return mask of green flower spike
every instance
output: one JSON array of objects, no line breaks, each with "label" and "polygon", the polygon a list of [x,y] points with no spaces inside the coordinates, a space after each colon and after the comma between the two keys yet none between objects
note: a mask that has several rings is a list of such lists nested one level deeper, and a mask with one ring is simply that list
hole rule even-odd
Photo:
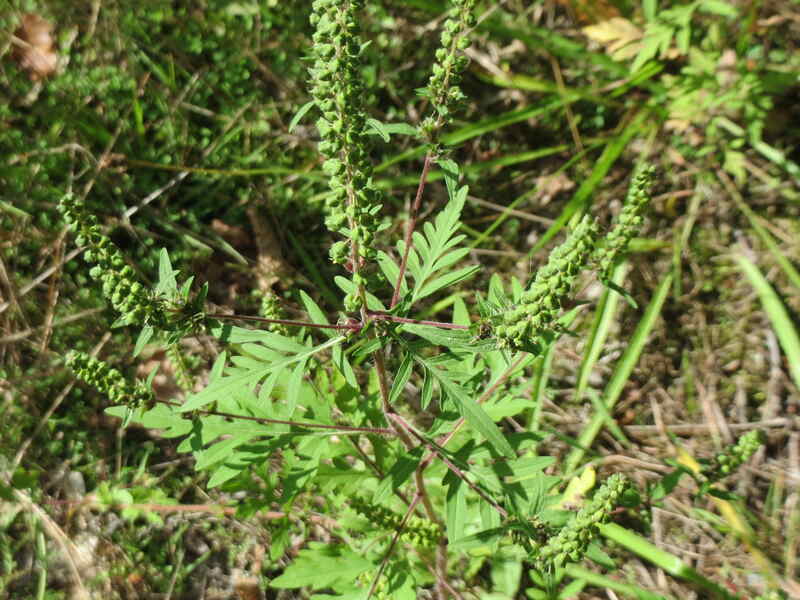
[{"label": "green flower spike", "polygon": [[95,265],[90,271],[90,276],[101,283],[103,294],[121,316],[123,323],[142,325],[149,323],[156,324],[164,321],[164,317],[160,304],[150,298],[144,286],[136,280],[133,269],[126,264],[122,254],[109,238],[102,233],[94,215],[88,213],[83,204],[76,200],[72,194],[67,194],[61,200],[59,208],[69,226],[77,235],[77,243],[88,247],[84,257]]},{"label": "green flower spike", "polygon": [[599,525],[607,521],[611,512],[628,486],[628,482],[625,477],[616,473],[603,483],[591,500],[587,501],[574,518],[543,546],[539,550],[535,559],[538,569],[544,573],[548,573],[568,562],[577,562],[583,557],[590,542],[596,537]]},{"label": "green flower spike", "polygon": [[586,214],[578,224],[565,242],[553,250],[544,266],[538,270],[530,287],[522,296],[519,303],[513,308],[497,316],[493,330],[500,346],[537,351],[541,344],[554,330],[555,322],[560,314],[563,302],[568,295],[577,276],[584,266],[595,247],[595,239],[597,227],[593,219]]},{"label": "green flower spike", "polygon": [[724,452],[716,455],[709,465],[703,467],[701,474],[709,481],[717,481],[731,474],[749,459],[765,442],[765,434],[759,430],[752,430],[741,436],[735,445]]},{"label": "green flower spike", "polygon": [[[418,547],[434,547],[442,535],[441,528],[436,524],[428,520],[413,515],[408,519],[400,538]],[[404,517],[387,508],[369,503],[358,497],[352,497],[349,502],[351,508],[368,519],[375,525],[386,531],[395,531],[400,525]]]},{"label": "green flower spike", "polygon": [[430,98],[436,114],[425,119],[420,127],[422,134],[429,142],[434,143],[441,128],[452,121],[454,113],[462,106],[466,98],[458,85],[469,61],[463,52],[469,46],[468,30],[474,27],[476,22],[473,12],[475,0],[452,0],[453,7],[449,18],[445,21],[441,37],[441,46],[437,51],[426,93]]},{"label": "green flower spike", "polygon": [[112,368],[102,361],[94,358],[83,352],[72,351],[67,355],[66,362],[68,367],[83,381],[108,397],[111,403],[115,405],[126,405],[132,408],[150,407],[154,401],[154,395],[151,389],[143,382],[129,383],[120,372]]},{"label": "green flower spike", "polygon": [[316,124],[320,134],[319,150],[326,158],[322,168],[329,178],[330,194],[328,200],[329,215],[325,221],[328,228],[347,237],[349,242],[337,242],[331,250],[331,260],[337,264],[343,264],[351,272],[357,291],[345,298],[345,308],[355,310],[364,305],[366,278],[359,272],[364,263],[376,259],[376,252],[372,245],[379,224],[377,215],[381,207],[379,192],[372,183],[372,166],[369,160],[367,114],[364,107],[365,90],[361,73],[363,47],[359,38],[356,11],[364,3],[354,0],[314,0],[310,20],[315,29],[312,55],[314,62],[309,71],[311,77],[312,95],[322,115]]},{"label": "green flower spike", "polygon": [[[262,317],[269,319],[287,319],[286,314],[277,295],[271,291],[267,291],[262,295],[259,313]],[[279,323],[271,323],[266,326],[268,330],[285,336],[289,336],[289,330],[287,326]]]},{"label": "green flower spike", "polygon": [[650,203],[650,190],[655,172],[654,166],[645,166],[633,178],[622,210],[615,220],[613,227],[604,240],[602,245],[596,251],[594,257],[598,264],[599,279],[604,282],[610,281],[616,259],[625,252],[632,238],[641,231],[644,220],[642,215]]}]

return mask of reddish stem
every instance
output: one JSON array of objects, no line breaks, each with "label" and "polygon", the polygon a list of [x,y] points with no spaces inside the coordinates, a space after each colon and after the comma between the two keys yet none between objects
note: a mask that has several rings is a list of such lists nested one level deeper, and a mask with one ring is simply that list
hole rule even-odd
[{"label": "reddish stem", "polygon": [[407,266],[408,257],[413,244],[413,233],[415,229],[421,203],[422,197],[433,158],[430,152],[426,154],[422,171],[420,177],[417,191],[414,203],[411,208],[409,219],[405,234],[404,243],[405,246],[397,280],[390,305],[391,309],[398,303],[402,284]]},{"label": "reddish stem", "polygon": [[405,318],[392,315],[385,312],[377,311],[368,311],[367,315],[374,320],[382,320],[401,323],[424,325],[447,329],[460,330],[468,330],[470,326],[442,322]]},{"label": "reddish stem", "polygon": [[357,322],[349,324],[328,324],[299,321],[280,319],[275,319],[241,315],[230,315],[214,313],[205,315],[209,318],[224,320],[239,320],[252,321],[292,326],[342,330],[356,331],[361,329],[362,324]]},{"label": "reddish stem", "polygon": [[[211,410],[206,410],[200,409],[196,412],[203,414],[257,422],[267,424],[280,424],[305,428],[314,428],[347,432],[366,433],[386,435],[397,435],[395,431],[387,428],[365,427],[361,427],[342,425],[333,425],[284,420],[249,416]],[[182,406],[180,403],[168,401],[156,401],[159,403],[174,406]]]}]

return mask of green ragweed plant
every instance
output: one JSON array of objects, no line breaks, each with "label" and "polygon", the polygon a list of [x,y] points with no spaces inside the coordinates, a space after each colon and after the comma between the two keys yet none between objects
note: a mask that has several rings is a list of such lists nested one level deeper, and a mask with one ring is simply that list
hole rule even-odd
[{"label": "green ragweed plant", "polygon": [[89,213],[84,205],[71,194],[65,194],[59,204],[59,209],[68,225],[76,234],[76,244],[87,247],[83,257],[94,265],[90,270],[91,278],[101,284],[103,293],[119,316],[115,325],[136,325],[141,327],[141,332],[134,355],[138,353],[156,331],[165,334],[169,344],[173,344],[186,335],[200,328],[204,317],[202,310],[207,293],[207,285],[202,286],[199,292],[191,299],[190,294],[193,277],[189,277],[179,289],[166,249],[161,251],[159,269],[159,281],[152,293],[139,281],[134,271],[127,263],[123,254],[107,235],[103,233],[95,215]]},{"label": "green ragweed plant", "polygon": [[601,246],[597,248],[593,257],[596,262],[600,280],[607,284],[611,279],[612,273],[616,263],[629,245],[634,236],[641,231],[644,220],[643,214],[649,206],[651,197],[650,192],[655,171],[653,166],[644,166],[633,178],[622,210],[615,220],[611,230],[605,237]]},{"label": "green ragweed plant", "polygon": [[[333,279],[342,292],[346,314],[334,315],[303,290],[296,294],[307,320],[286,320],[274,297],[265,303],[264,316],[217,314],[204,309],[205,291],[190,295],[191,278],[180,287],[166,251],[162,253],[157,284],[151,292],[136,283],[118,251],[73,200],[65,202],[64,214],[89,250],[113,304],[128,323],[143,327],[137,350],[153,335],[165,336],[173,353],[180,338],[203,329],[222,346],[203,388],[193,393],[187,375],[184,396],[152,406],[141,385],[126,386],[118,372],[82,356],[69,360],[80,377],[105,393],[113,404],[108,413],[130,419],[180,441],[178,451],[193,454],[196,468],[209,474],[208,485],[245,498],[237,506],[243,515],[278,507],[290,516],[351,509],[364,517],[337,525],[337,542],[310,542],[270,585],[281,590],[305,587],[351,597],[372,596],[380,586],[385,597],[414,599],[421,588],[430,588],[440,597],[459,594],[466,583],[454,557],[461,555],[477,573],[492,548],[524,553],[524,561],[547,574],[584,558],[600,524],[608,520],[627,484],[622,476],[612,475],[574,517],[557,507],[562,478],[544,471],[555,466],[555,458],[537,454],[538,435],[506,430],[502,418],[526,413],[531,407],[526,385],[535,362],[549,350],[577,313],[564,311],[579,274],[587,268],[597,247],[606,249],[600,264],[616,259],[641,224],[645,182],[638,177],[615,234],[603,242],[593,216],[583,215],[526,288],[514,280],[510,299],[496,279],[476,318],[462,297],[452,296],[452,319],[438,322],[426,317],[431,301],[476,274],[479,267],[461,264],[468,254],[460,221],[469,189],[461,183],[461,170],[438,143],[439,131],[450,124],[463,95],[457,85],[466,65],[467,32],[475,24],[472,0],[453,0],[426,93],[433,113],[416,129],[427,150],[403,239],[393,248],[377,249],[381,201],[375,185],[368,141],[370,130],[388,130],[367,116],[365,101],[369,94],[360,76],[365,47],[358,35],[360,1],[314,1],[310,108],[318,108],[319,149],[330,187],[327,226],[346,240],[335,243],[331,254],[352,276]],[[448,198],[443,207],[418,231],[416,227],[432,164],[440,166]],[[277,559],[289,545],[290,519],[273,531],[272,556]],[[239,327],[235,322],[248,322],[262,328]]]},{"label": "green ragweed plant", "polygon": [[537,271],[531,285],[521,296],[518,303],[509,310],[502,310],[494,320],[493,332],[501,346],[526,349],[538,354],[546,341],[553,338],[556,320],[561,314],[564,300],[569,297],[573,284],[595,249],[597,232],[597,226],[591,217],[584,216],[566,240],[551,253],[546,264]]},{"label": "green ragweed plant", "polygon": [[103,293],[120,317],[120,324],[148,325],[163,326],[166,321],[161,305],[152,299],[146,288],[137,279],[133,270],[126,262],[124,257],[108,236],[102,232],[95,215],[89,213],[80,201],[71,194],[67,194],[61,198],[59,208],[66,222],[77,235],[76,242],[79,246],[86,246],[85,259],[95,265],[90,270],[91,278],[101,284]]},{"label": "green ragweed plant", "polygon": [[377,254],[372,244],[379,225],[377,215],[381,208],[380,194],[372,183],[372,168],[368,152],[368,117],[364,107],[365,91],[360,74],[363,48],[358,35],[358,21],[355,14],[363,3],[355,1],[314,0],[311,22],[315,28],[313,52],[314,62],[309,71],[312,84],[311,93],[322,115],[316,122],[321,138],[318,151],[326,158],[322,169],[329,178],[328,215],[325,223],[331,230],[345,235],[349,242],[337,242],[331,249],[331,258],[335,264],[344,264],[351,273],[356,290],[345,297],[345,307],[352,312],[366,305],[365,287],[368,279],[361,273],[366,261],[373,261]]},{"label": "green ragweed plant", "polygon": [[623,475],[615,474],[608,478],[589,501],[580,509],[576,515],[542,546],[536,552],[534,558],[538,569],[544,573],[551,573],[568,562],[577,562],[582,559],[590,543],[597,537],[599,525],[608,521],[620,498],[629,484]]},{"label": "green ragweed plant", "polygon": [[435,61],[432,67],[432,75],[423,94],[431,100],[435,113],[425,118],[419,127],[423,138],[435,145],[443,127],[452,122],[454,115],[463,105],[466,98],[459,86],[462,75],[468,64],[468,58],[461,52],[469,46],[468,31],[475,26],[476,21],[473,13],[475,0],[454,0],[450,15],[444,24],[440,40],[441,46],[436,52]]},{"label": "green ragweed plant", "polygon": [[73,351],[67,355],[66,364],[80,380],[93,387],[108,398],[109,402],[116,405],[123,405],[131,409],[126,412],[128,417],[132,416],[134,410],[143,410],[153,406],[155,397],[150,386],[155,370],[146,382],[139,381],[131,383],[117,370],[111,367],[106,363],[83,352]]}]

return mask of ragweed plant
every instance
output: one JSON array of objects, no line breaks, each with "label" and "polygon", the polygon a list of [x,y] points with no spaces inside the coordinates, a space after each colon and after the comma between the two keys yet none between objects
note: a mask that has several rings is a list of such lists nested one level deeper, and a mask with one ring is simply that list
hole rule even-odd
[{"label": "ragweed plant", "polygon": [[323,170],[329,178],[328,215],[325,223],[331,230],[346,235],[348,242],[336,242],[331,249],[331,257],[334,263],[346,265],[347,270],[351,272],[355,290],[345,296],[345,307],[351,311],[366,306],[365,288],[368,280],[361,271],[367,261],[373,261],[377,255],[372,243],[378,228],[378,213],[381,208],[380,195],[372,182],[372,168],[368,152],[368,119],[364,104],[365,90],[360,76],[362,45],[358,36],[358,23],[356,12],[362,3],[356,1],[314,0],[311,22],[315,28],[313,52],[314,62],[310,70],[312,84],[311,93],[322,115],[316,123],[322,139],[318,147],[325,160]]},{"label": "ragweed plant", "polygon": [[[432,111],[415,130],[427,149],[404,238],[393,248],[378,249],[382,201],[376,185],[368,141],[372,133],[388,129],[368,116],[365,100],[369,95],[360,72],[366,49],[358,34],[360,1],[316,0],[312,6],[311,108],[318,109],[319,148],[329,185],[326,227],[346,239],[335,242],[330,255],[351,277],[335,277],[346,312],[334,316],[303,290],[297,296],[308,319],[288,320],[272,296],[260,317],[212,313],[203,306],[205,291],[190,296],[191,280],[179,287],[167,254],[162,253],[157,286],[150,292],[134,281],[119,252],[71,199],[63,212],[89,250],[113,304],[127,323],[143,327],[138,349],[155,334],[166,334],[172,353],[179,338],[203,329],[222,345],[203,389],[153,406],[142,384],[125,385],[118,372],[80,355],[70,361],[79,376],[104,391],[115,405],[108,411],[183,439],[177,450],[194,454],[196,468],[209,472],[208,486],[246,494],[239,507],[244,514],[271,507],[302,515],[348,507],[372,523],[371,529],[344,519],[335,541],[310,543],[271,585],[277,588],[313,587],[351,596],[381,590],[388,598],[412,597],[420,587],[430,586],[443,598],[464,584],[453,559],[475,545],[524,551],[527,562],[546,574],[583,559],[601,524],[609,519],[627,484],[622,476],[611,476],[572,518],[558,505],[560,477],[544,472],[557,461],[537,454],[537,436],[507,430],[501,419],[531,409],[521,390],[535,363],[570,325],[564,311],[579,276],[595,257],[605,272],[640,227],[647,198],[646,174],[636,178],[617,228],[603,241],[593,216],[584,214],[525,289],[516,281],[510,298],[496,282],[475,318],[464,300],[456,297],[449,321],[434,321],[424,316],[430,300],[475,275],[480,268],[460,264],[470,251],[462,245],[461,218],[468,192],[457,163],[448,156],[440,138],[464,97],[457,83],[466,66],[467,35],[475,22],[472,0],[454,0],[424,97]],[[419,231],[416,226],[432,166],[440,166],[448,196],[445,204]],[[289,530],[275,528],[272,552],[279,557],[289,541]],[[238,320],[265,324],[260,330],[233,325]],[[477,571],[482,555],[465,554]],[[192,388],[184,371],[183,388]]]}]

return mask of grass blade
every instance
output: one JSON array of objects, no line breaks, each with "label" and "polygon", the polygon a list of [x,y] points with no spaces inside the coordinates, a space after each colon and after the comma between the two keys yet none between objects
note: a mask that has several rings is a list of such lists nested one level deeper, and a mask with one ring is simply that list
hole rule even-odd
[{"label": "grass blade", "polygon": [[[638,360],[650,334],[656,322],[668,294],[672,280],[671,272],[663,278],[638,325],[605,390],[603,396],[607,412],[611,413],[632,371]],[[577,442],[577,446],[572,449],[565,463],[564,473],[568,475],[574,471],[606,421],[606,414],[595,413],[590,422],[580,435]]]},{"label": "grass blade", "polygon": [[785,307],[777,294],[755,264],[750,261],[742,255],[737,255],[735,258],[750,283],[755,289],[760,299],[763,308],[766,313],[777,336],[781,347],[786,355],[790,373],[796,387],[800,390],[800,337]]},{"label": "grass blade", "polygon": [[651,562],[671,575],[688,581],[705,592],[704,598],[708,598],[728,600],[738,600],[737,596],[731,594],[715,583],[704,577],[683,562],[677,557],[659,548],[637,534],[627,530],[615,523],[607,523],[599,526],[599,530],[602,535],[626,548],[638,556]]}]

